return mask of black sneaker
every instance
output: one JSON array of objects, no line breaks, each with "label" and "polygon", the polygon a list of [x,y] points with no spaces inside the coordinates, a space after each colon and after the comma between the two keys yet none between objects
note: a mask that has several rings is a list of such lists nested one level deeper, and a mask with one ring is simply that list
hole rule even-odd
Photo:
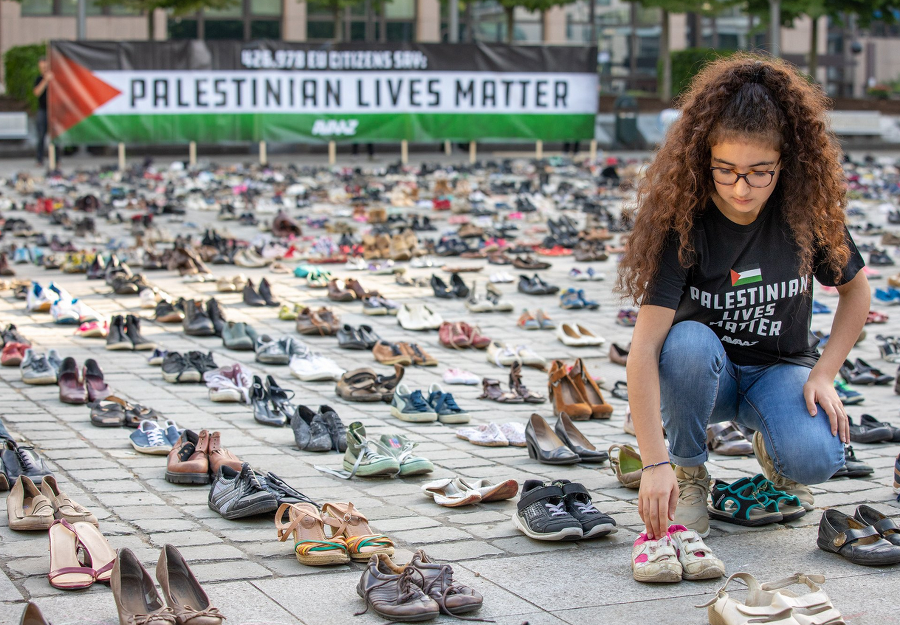
[{"label": "black sneaker", "polygon": [[877,421],[873,416],[866,414],[862,414],[860,417],[860,426],[875,427],[886,427],[891,431],[892,437],[889,442],[900,443],[900,428],[896,427],[890,423]]},{"label": "black sneaker", "polygon": [[256,477],[261,487],[276,497],[279,506],[282,504],[293,504],[303,502],[309,503],[319,509],[318,504],[286,483],[283,479],[271,472],[263,473],[254,471]]},{"label": "black sneaker", "polygon": [[856,443],[878,443],[892,440],[893,436],[892,430],[885,424],[878,423],[869,415],[863,415],[869,417],[869,421],[858,424],[854,423],[852,417],[848,417],[850,441]]},{"label": "black sneaker", "polygon": [[559,485],[546,485],[538,480],[527,480],[524,484],[520,498],[517,504],[517,510],[512,519],[515,526],[529,537],[538,540],[558,541],[563,540],[577,540],[583,536],[583,529],[580,521],[572,516],[566,509],[565,493]]},{"label": "black sneaker", "polygon": [[186,360],[189,366],[191,366],[197,370],[201,378],[205,373],[219,368],[215,362],[211,352],[204,354],[198,351],[191,351],[186,356]]},{"label": "black sneaker", "polygon": [[153,349],[156,344],[141,335],[140,319],[133,315],[128,315],[125,321],[124,328],[125,334],[132,344],[134,350],[144,351]]},{"label": "black sneaker", "polygon": [[52,472],[42,459],[34,450],[32,446],[19,445],[11,439],[5,439],[5,447],[0,454],[0,460],[3,466],[3,474],[7,482],[7,488],[11,488],[19,476],[26,476],[39,484],[44,476],[53,476]]},{"label": "black sneaker", "polygon": [[199,383],[202,379],[199,370],[194,367],[183,355],[177,352],[169,352],[164,359],[162,365],[162,376],[165,381],[171,383]]},{"label": "black sneaker", "polygon": [[844,477],[849,478],[861,478],[870,476],[874,473],[874,469],[862,462],[857,460],[853,447],[845,444],[844,448],[845,462],[844,466],[835,473],[830,479],[835,479]]},{"label": "black sneaker", "polygon": [[565,498],[566,509],[572,517],[580,522],[583,534],[581,538],[589,538],[600,537],[617,532],[616,521],[593,506],[589,492],[581,483],[573,483],[568,480],[556,480],[553,485],[562,487]]},{"label": "black sneaker", "polygon": [[276,511],[278,507],[278,502],[275,495],[263,488],[248,463],[243,463],[241,471],[237,472],[226,465],[222,465],[211,486],[208,502],[209,508],[219,513],[224,519],[237,519]]},{"label": "black sneaker", "polygon": [[120,315],[116,315],[110,320],[106,346],[106,350],[133,350],[134,346],[126,335],[124,318]]}]

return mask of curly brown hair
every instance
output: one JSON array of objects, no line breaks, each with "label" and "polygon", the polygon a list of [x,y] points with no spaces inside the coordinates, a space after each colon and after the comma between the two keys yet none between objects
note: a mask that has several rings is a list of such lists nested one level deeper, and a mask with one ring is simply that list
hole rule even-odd
[{"label": "curly brown hair", "polygon": [[680,243],[679,260],[685,268],[693,263],[694,251],[690,235],[696,217],[706,209],[715,189],[710,170],[711,147],[724,141],[738,139],[772,147],[781,153],[782,168],[778,182],[782,196],[791,200],[782,204],[782,213],[799,247],[801,274],[810,274],[815,248],[822,248],[826,266],[838,277],[849,258],[849,249],[844,236],[846,197],[840,149],[825,120],[830,101],[818,85],[808,82],[796,69],[780,59],[740,53],[710,63],[696,76],[679,103],[682,114],[669,130],[666,139],[638,187],[635,224],[618,272],[616,290],[637,304],[646,298],[658,271],[661,254],[670,237],[677,236]]}]

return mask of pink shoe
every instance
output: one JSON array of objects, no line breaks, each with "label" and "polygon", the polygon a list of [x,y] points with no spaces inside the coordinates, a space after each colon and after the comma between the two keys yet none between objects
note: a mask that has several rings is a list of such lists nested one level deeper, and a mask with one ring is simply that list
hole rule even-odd
[{"label": "pink shoe", "polygon": [[[862,270],[866,276],[870,279],[877,279],[882,277],[882,274],[878,271],[873,269],[868,266],[863,266]],[[834,288],[832,287],[823,287],[826,288]]]},{"label": "pink shoe", "polygon": [[108,324],[105,320],[102,325],[99,322],[93,321],[84,323],[75,331],[74,335],[89,338],[105,338],[108,333]]},{"label": "pink shoe", "polygon": [[668,535],[658,540],[650,540],[645,533],[641,533],[632,548],[632,566],[633,576],[636,581],[652,583],[670,583],[682,581],[682,565],[679,561],[675,548]]}]

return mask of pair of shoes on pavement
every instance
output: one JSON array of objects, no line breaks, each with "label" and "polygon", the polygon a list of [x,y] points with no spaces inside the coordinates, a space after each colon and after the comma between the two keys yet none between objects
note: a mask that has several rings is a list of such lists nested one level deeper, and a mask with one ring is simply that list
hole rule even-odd
[{"label": "pair of shoes on pavement", "polygon": [[656,540],[648,538],[647,533],[641,533],[632,547],[632,566],[633,576],[636,581],[654,583],[671,583],[686,580],[702,580],[720,578],[726,573],[723,562],[714,555],[697,532],[678,524],[669,526],[666,536]]},{"label": "pair of shoes on pavement", "polygon": [[586,488],[581,484],[559,479],[547,484],[539,480],[526,480],[512,520],[514,525],[527,536],[533,539],[547,541],[578,540],[601,537],[617,532],[616,521],[595,507]]}]

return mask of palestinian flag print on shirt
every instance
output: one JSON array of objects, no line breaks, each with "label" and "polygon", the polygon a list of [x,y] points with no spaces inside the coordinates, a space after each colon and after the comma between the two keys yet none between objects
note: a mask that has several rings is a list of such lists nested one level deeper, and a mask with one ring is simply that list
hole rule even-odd
[{"label": "palestinian flag print on shirt", "polygon": [[730,273],[731,275],[732,286],[741,286],[761,282],[763,280],[759,264],[755,264],[738,269],[732,269]]}]

